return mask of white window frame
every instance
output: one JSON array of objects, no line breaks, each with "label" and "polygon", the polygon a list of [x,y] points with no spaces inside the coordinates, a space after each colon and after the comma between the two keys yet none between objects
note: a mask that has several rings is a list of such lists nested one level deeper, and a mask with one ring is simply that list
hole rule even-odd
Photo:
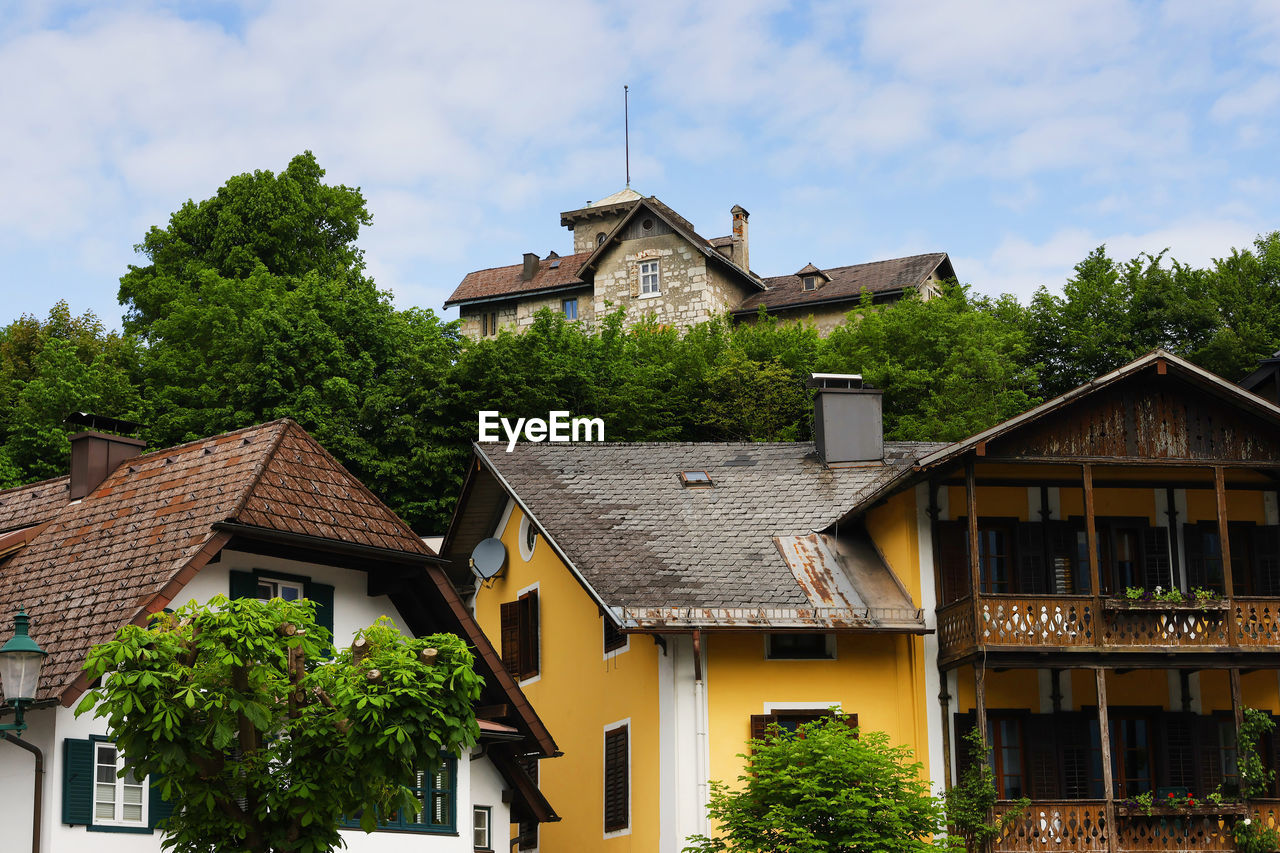
[{"label": "white window frame", "polygon": [[[305,585],[297,581],[289,581],[266,577],[259,577],[255,579],[258,585],[267,584],[271,584],[275,593],[271,598],[282,597],[279,594],[282,589],[291,589],[296,590],[297,594],[296,600],[301,600],[305,598]],[[265,599],[259,598],[260,601],[266,601],[271,599]]]},{"label": "white window frame", "polygon": [[[649,298],[661,295],[661,272],[659,260],[648,260],[639,262],[639,298]],[[650,288],[646,283],[646,278],[652,276],[652,284]]]},{"label": "white window frame", "polygon": [[803,291],[813,291],[817,289],[817,276],[810,275],[803,277],[802,286]]},{"label": "white window frame", "polygon": [[837,660],[837,642],[835,633],[824,633],[826,657],[776,657],[771,654],[771,647],[770,638],[776,633],[785,633],[783,632],[771,632],[764,635],[764,660],[769,661],[776,661],[799,662],[812,661],[827,662]]},{"label": "white window frame", "polygon": [[[473,847],[477,850],[492,850],[492,807],[484,805],[473,805]],[[478,833],[481,829],[484,834],[484,842],[480,843]]]},{"label": "white window frame", "polygon": [[[528,514],[523,512],[518,534],[518,545],[521,556],[525,562],[529,562],[532,558],[542,537],[539,530],[532,523]],[[528,545],[531,532],[533,536],[533,545]]]},{"label": "white window frame", "polygon": [[602,773],[601,780],[602,790],[607,768],[604,745],[608,733],[620,728],[627,728],[627,751],[626,760],[628,800],[627,804],[628,824],[626,828],[613,831],[603,831],[605,816],[604,802],[602,797],[601,810],[601,825],[604,839],[609,839],[631,835],[635,818],[633,806],[633,763],[632,759],[634,740],[634,734],[631,730],[631,717],[607,724],[603,727],[601,743],[602,748],[601,759],[601,767]]},{"label": "white window frame", "polygon": [[[132,784],[126,783],[126,777],[114,775],[112,780],[113,790],[113,818],[98,817],[99,786],[109,784],[98,780],[98,770],[107,766],[99,763],[99,749],[105,747],[113,749],[116,753],[112,772],[117,775],[124,766],[123,755],[112,741],[93,741],[93,791],[91,803],[92,826],[125,827],[135,829],[145,829],[149,827],[149,804],[150,794],[149,777],[144,777]],[[125,787],[135,787],[141,789],[141,819],[136,821],[126,819],[122,816],[125,803],[123,798]]]}]

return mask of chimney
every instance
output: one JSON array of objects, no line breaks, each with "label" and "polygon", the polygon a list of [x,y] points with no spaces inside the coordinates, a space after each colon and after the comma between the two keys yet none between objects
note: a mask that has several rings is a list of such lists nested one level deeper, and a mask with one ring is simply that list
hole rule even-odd
[{"label": "chimney", "polygon": [[141,429],[141,424],[83,413],[73,413],[65,422],[90,427],[90,429],[71,435],[70,499],[74,500],[82,498],[93,491],[123,462],[139,455],[146,444],[143,440],[105,432],[98,431],[99,427],[103,429],[132,432]]},{"label": "chimney", "polygon": [[814,404],[814,435],[818,455],[827,464],[866,462],[879,462],[883,460],[882,390],[865,387],[860,375],[814,373],[807,382],[808,386],[815,389]]},{"label": "chimney", "polygon": [[732,235],[734,243],[734,252],[733,259],[735,263],[743,269],[749,272],[748,229],[748,221],[749,213],[739,205],[735,205],[731,210],[732,218]]},{"label": "chimney", "polygon": [[535,253],[530,253],[526,252],[523,257],[523,267],[521,277],[523,281],[530,281],[535,276],[539,269],[540,265],[540,257]]}]

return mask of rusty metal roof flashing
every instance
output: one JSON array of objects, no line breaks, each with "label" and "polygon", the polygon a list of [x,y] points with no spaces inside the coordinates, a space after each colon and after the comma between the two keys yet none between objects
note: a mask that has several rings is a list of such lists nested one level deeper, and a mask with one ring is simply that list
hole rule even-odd
[{"label": "rusty metal roof flashing", "polygon": [[769,630],[773,631],[818,630],[837,632],[913,633],[918,634],[932,633],[925,626],[921,609],[815,607],[811,608],[777,608],[755,607],[731,608],[671,607],[625,607],[621,611],[625,630],[635,632],[675,630]]}]

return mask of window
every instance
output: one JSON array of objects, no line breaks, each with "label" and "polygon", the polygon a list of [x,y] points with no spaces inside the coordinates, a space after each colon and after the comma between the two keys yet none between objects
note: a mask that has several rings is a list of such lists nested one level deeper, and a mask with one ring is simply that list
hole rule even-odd
[{"label": "window", "polygon": [[[414,794],[415,806],[399,810],[378,823],[378,831],[429,832],[454,833],[456,825],[456,761],[451,757],[445,759],[434,771],[416,771],[414,783],[408,788]],[[342,824],[351,827],[359,826],[359,818],[346,818]]]},{"label": "window", "polygon": [[531,560],[537,545],[539,537],[537,527],[532,523],[528,514],[524,514],[520,523],[518,544],[522,559],[527,562]]},{"label": "window", "polygon": [[988,715],[987,727],[988,756],[989,763],[993,770],[999,799],[1018,799],[1025,795],[1025,766],[1024,762],[1022,720],[1018,717],[994,715]]},{"label": "window", "polygon": [[712,487],[714,484],[708,473],[704,471],[682,471],[680,474],[680,479],[683,486],[688,487]]},{"label": "window", "polygon": [[488,806],[475,806],[473,810],[473,845],[476,850],[491,850],[491,825],[492,809]]},{"label": "window", "polygon": [[639,264],[640,276],[640,296],[656,295],[660,293],[660,265],[658,261],[646,261]]},{"label": "window", "polygon": [[766,634],[766,660],[831,660],[836,658],[835,635],[819,633]]},{"label": "window", "polygon": [[613,622],[608,616],[602,616],[603,626],[603,647],[605,654],[611,652],[626,648],[628,644],[628,637]]},{"label": "window", "polygon": [[596,235],[596,239],[595,243],[597,247],[603,245],[605,241],[607,236],[605,232],[600,232]]},{"label": "window", "polygon": [[281,581],[264,578],[257,578],[257,598],[265,602],[275,598],[279,598],[286,601],[295,601],[305,597],[302,583],[287,581]]},{"label": "window", "polygon": [[578,319],[578,298],[568,298],[562,300],[562,309],[565,317],[572,322]]},{"label": "window", "polygon": [[538,594],[535,588],[523,594],[516,601],[503,603],[501,607],[501,654],[503,662],[509,672],[518,679],[523,680],[535,677],[539,674],[539,657]]},{"label": "window", "polygon": [[992,523],[980,520],[978,532],[979,548],[979,564],[982,592],[988,594],[1011,593],[1010,585],[1011,571],[1013,561],[1011,528],[1006,525]]},{"label": "window", "polygon": [[803,277],[803,291],[812,291],[817,289],[817,277],[812,275]]},{"label": "window", "polygon": [[849,727],[856,730],[858,723],[857,714],[833,714],[830,708],[803,708],[797,709],[777,710],[768,714],[752,715],[750,719],[750,737],[761,741],[769,735],[769,727],[776,724],[781,730],[795,733],[801,725],[810,724],[829,716],[834,716],[840,719]]},{"label": "window", "polygon": [[629,788],[629,751],[628,724],[622,723],[604,731],[604,830],[606,834],[625,831],[629,828],[630,793]]},{"label": "window", "polygon": [[493,336],[497,334],[498,328],[497,312],[483,312],[481,315],[481,336]]},{"label": "window", "polygon": [[121,777],[118,772],[125,768],[123,757],[112,743],[100,742],[95,745],[94,771],[93,820],[94,825],[145,827],[147,822],[147,779],[137,780],[130,769]]}]

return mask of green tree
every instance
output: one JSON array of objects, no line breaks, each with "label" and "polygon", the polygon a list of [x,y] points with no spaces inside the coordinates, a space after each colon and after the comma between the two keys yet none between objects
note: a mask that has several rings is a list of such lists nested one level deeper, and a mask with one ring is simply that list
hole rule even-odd
[{"label": "green tree", "polygon": [[361,631],[351,649],[334,655],[326,631],[315,624],[313,603],[218,598],[203,606],[191,603],[170,614],[155,614],[149,627],[124,626],[112,641],[92,649],[85,668],[94,679],[106,676],[103,686],[86,694],[76,711],[107,718],[110,734],[137,778],[150,773],[166,799],[180,805],[163,825],[165,846],[181,853],[231,851],[316,853],[340,845],[338,826],[344,815],[359,815],[363,830],[373,831],[377,815],[423,806],[410,790],[416,771],[429,770],[473,745],[479,735],[472,708],[481,691],[470,651],[462,640],[448,633],[410,640],[384,620]]},{"label": "green tree", "polygon": [[840,717],[834,716],[801,727],[794,733],[773,726],[765,740],[750,740],[751,755],[742,755],[748,764],[736,790],[713,780],[709,814],[719,827],[716,838],[695,837],[685,853],[903,853],[939,849],[932,839],[942,828],[940,808],[907,747],[891,745],[885,733],[849,729]]},{"label": "green tree", "polygon": [[995,300],[971,295],[967,287],[951,283],[937,296],[925,302],[912,294],[892,305],[874,307],[868,297],[860,310],[861,315],[830,332],[819,357],[821,371],[859,373],[872,385],[883,390],[885,438],[893,440],[949,441],[962,439],[1022,412],[1038,402],[1036,369],[1028,364],[1024,310],[1010,295]]},{"label": "green tree", "polygon": [[978,728],[974,727],[963,736],[960,746],[971,758],[954,785],[943,794],[944,807],[949,830],[965,851],[976,853],[987,850],[989,843],[998,838],[1010,822],[1016,821],[1030,804],[1029,798],[1021,798],[1015,806],[993,821],[993,810],[998,798],[994,772],[986,757],[988,750]]},{"label": "green tree", "polygon": [[135,420],[143,407],[137,377],[140,355],[135,340],[108,332],[92,312],[73,317],[66,301],[57,302],[44,322],[27,314],[0,330],[0,489],[61,475],[68,470],[69,444],[66,437],[72,432],[63,421],[75,410]]},{"label": "green tree", "polygon": [[810,397],[801,379],[775,359],[762,362],[751,361],[741,350],[734,347],[727,350],[711,367],[706,377],[704,405],[706,427],[717,440],[746,441],[796,441],[802,428],[808,425],[806,416],[810,408]]},{"label": "green tree", "polygon": [[429,310],[398,311],[365,273],[363,255],[355,243],[361,227],[371,222],[359,189],[323,184],[324,172],[309,152],[296,157],[277,175],[265,170],[233,177],[210,199],[183,204],[164,228],[152,228],[137,248],[151,263],[130,268],[119,286],[126,330],[145,342],[143,368],[149,443],[162,446],[281,417],[294,418],[393,508],[415,526],[442,524],[455,491],[453,471],[442,474],[439,465],[449,458],[427,438],[441,404],[437,391],[461,346],[455,323],[444,323]]},{"label": "green tree", "polygon": [[1280,350],[1280,231],[1257,237],[1253,249],[1233,250],[1228,257],[1216,260],[1206,275],[1206,289],[1211,294],[1217,309],[1218,321],[1208,339],[1190,356],[1197,363],[1236,382],[1256,368],[1259,361]]}]

